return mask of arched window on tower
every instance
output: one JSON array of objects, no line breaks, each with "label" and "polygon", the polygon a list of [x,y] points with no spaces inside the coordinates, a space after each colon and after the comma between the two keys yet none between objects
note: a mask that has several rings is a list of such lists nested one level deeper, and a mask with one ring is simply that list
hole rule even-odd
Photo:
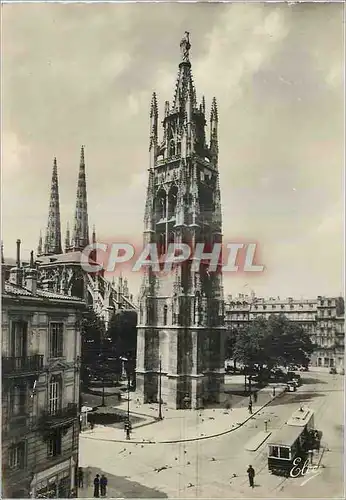
[{"label": "arched window on tower", "polygon": [[158,236],[157,245],[158,255],[159,257],[165,254],[166,248],[166,237],[165,233],[160,233]]},{"label": "arched window on tower", "polygon": [[163,310],[163,324],[166,325],[167,325],[168,308],[167,304],[165,304]]},{"label": "arched window on tower", "polygon": [[171,157],[175,156],[176,152],[175,154],[175,143],[173,139],[172,139],[169,144],[169,156]]},{"label": "arched window on tower", "polygon": [[178,189],[176,185],[172,185],[168,193],[168,219],[169,219],[175,216],[177,201],[177,199]]},{"label": "arched window on tower", "polygon": [[181,141],[177,142],[176,154],[179,155],[181,154],[181,142],[179,142]]},{"label": "arched window on tower", "polygon": [[154,201],[155,212],[156,216],[156,222],[158,222],[161,220],[166,218],[166,193],[164,189],[162,189],[164,188],[160,189]]}]

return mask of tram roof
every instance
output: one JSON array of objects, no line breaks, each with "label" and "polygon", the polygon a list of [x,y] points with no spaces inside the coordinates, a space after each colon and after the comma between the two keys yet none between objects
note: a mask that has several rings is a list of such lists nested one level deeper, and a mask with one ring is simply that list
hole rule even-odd
[{"label": "tram roof", "polygon": [[286,424],[284,426],[271,436],[268,442],[268,445],[275,446],[284,446],[291,447],[302,433],[302,427],[290,426]]},{"label": "tram roof", "polygon": [[287,424],[291,426],[298,426],[302,427],[308,424],[312,418],[314,414],[314,413],[311,409],[305,408],[301,408],[296,411],[293,414],[288,421]]}]

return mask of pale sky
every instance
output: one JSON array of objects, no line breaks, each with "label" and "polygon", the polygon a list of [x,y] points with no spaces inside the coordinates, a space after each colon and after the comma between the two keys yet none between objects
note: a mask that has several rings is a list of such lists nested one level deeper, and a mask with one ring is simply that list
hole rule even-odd
[{"label": "pale sky", "polygon": [[[20,4],[2,6],[2,82],[3,102],[2,125],[2,235],[6,257],[15,257],[15,240],[21,237],[24,256],[37,247],[39,232],[47,223],[52,161],[56,154],[58,162],[63,241],[67,221],[73,222],[80,148],[84,143],[85,149],[90,229],[95,223],[98,239],[139,243],[141,239],[148,166],[149,108],[152,90],[157,92],[161,119],[165,100],[172,100],[179,62],[179,42],[185,31],[189,31],[192,45],[190,56],[198,99],[205,95],[208,110],[213,96],[217,98],[219,109],[219,164],[223,211],[224,241],[257,241],[260,250],[258,263],[266,266],[266,271],[260,275],[230,273],[224,277],[225,293],[256,291],[257,295],[308,297],[339,294],[343,289],[343,197],[344,193],[343,106],[343,4],[303,4],[291,6],[279,4]],[[128,276],[132,293],[137,294],[140,276],[135,273]]]}]

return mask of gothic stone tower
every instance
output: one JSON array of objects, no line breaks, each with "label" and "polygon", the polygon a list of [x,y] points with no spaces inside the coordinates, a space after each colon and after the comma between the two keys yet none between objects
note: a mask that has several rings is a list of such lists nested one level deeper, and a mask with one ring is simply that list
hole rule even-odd
[{"label": "gothic stone tower", "polygon": [[[136,383],[138,396],[144,403],[158,401],[160,392],[163,403],[174,408],[200,408],[206,404],[220,402],[223,393],[224,371],[224,311],[221,267],[215,272],[208,272],[209,261],[199,265],[197,271],[192,267],[193,258],[183,264],[176,266],[172,273],[156,272],[148,267],[143,279],[140,298],[137,349]],[[210,120],[210,137],[207,144],[205,133],[205,100],[198,107],[189,58],[189,33],[186,32],[181,42],[181,59],[172,107],[166,101],[163,123],[163,141],[158,140],[158,112],[156,94],[152,98],[150,116],[150,163],[148,187],[144,221],[144,243],[156,243],[159,255],[166,254],[169,243],[188,243],[193,250],[197,243],[203,243],[205,252],[210,252],[213,243],[222,243],[221,214],[218,163],[218,116],[216,100],[212,101]]]}]

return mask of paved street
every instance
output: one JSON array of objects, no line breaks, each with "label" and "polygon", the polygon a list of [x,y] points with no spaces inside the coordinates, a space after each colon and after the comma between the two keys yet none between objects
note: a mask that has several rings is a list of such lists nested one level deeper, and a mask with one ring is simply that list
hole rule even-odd
[{"label": "paved street", "polygon": [[[303,375],[304,383],[296,393],[288,393],[276,399],[244,425],[233,432],[220,437],[185,443],[147,445],[99,441],[81,436],[80,449],[80,466],[90,468],[91,475],[101,471],[107,475],[109,483],[108,497],[118,497],[129,498],[133,497],[216,498],[239,498],[243,497],[272,498],[277,497],[304,498],[337,498],[342,496],[343,489],[343,459],[342,455],[343,431],[343,377],[339,375],[331,375],[323,373],[307,373]],[[268,419],[268,429],[273,430],[280,428],[290,416],[302,404],[312,408],[316,411],[315,422],[316,427],[323,431],[322,444],[327,447],[322,459],[323,467],[319,469],[314,477],[310,475],[300,479],[287,479],[270,475],[267,470],[266,449],[265,443],[256,452],[245,451],[246,444],[264,428],[264,421]],[[246,470],[250,462],[256,470],[256,486],[253,490],[249,488]],[[85,497],[92,496],[92,486],[81,490],[79,495]]]},{"label": "paved street", "polygon": [[[148,442],[153,443],[166,443],[184,441],[221,435],[237,428],[250,418],[248,407],[249,397],[232,394],[226,398],[230,406],[227,410],[224,404],[221,408],[209,408],[197,411],[193,410],[184,411],[168,409],[163,406],[162,413],[164,417],[160,422],[157,418],[159,413],[157,404],[145,405],[136,404],[136,401],[130,400],[131,421],[133,428],[131,435],[131,442],[126,441],[123,422],[109,425],[97,425],[94,429],[83,432],[83,438],[87,439],[123,442],[128,444]],[[257,392],[257,401],[253,403],[253,414],[257,413],[264,406],[271,402],[274,397],[279,397],[285,389],[285,384],[272,384]],[[122,412],[126,418],[127,401],[112,408],[99,408],[99,412]],[[239,377],[235,377],[238,385]]]}]

